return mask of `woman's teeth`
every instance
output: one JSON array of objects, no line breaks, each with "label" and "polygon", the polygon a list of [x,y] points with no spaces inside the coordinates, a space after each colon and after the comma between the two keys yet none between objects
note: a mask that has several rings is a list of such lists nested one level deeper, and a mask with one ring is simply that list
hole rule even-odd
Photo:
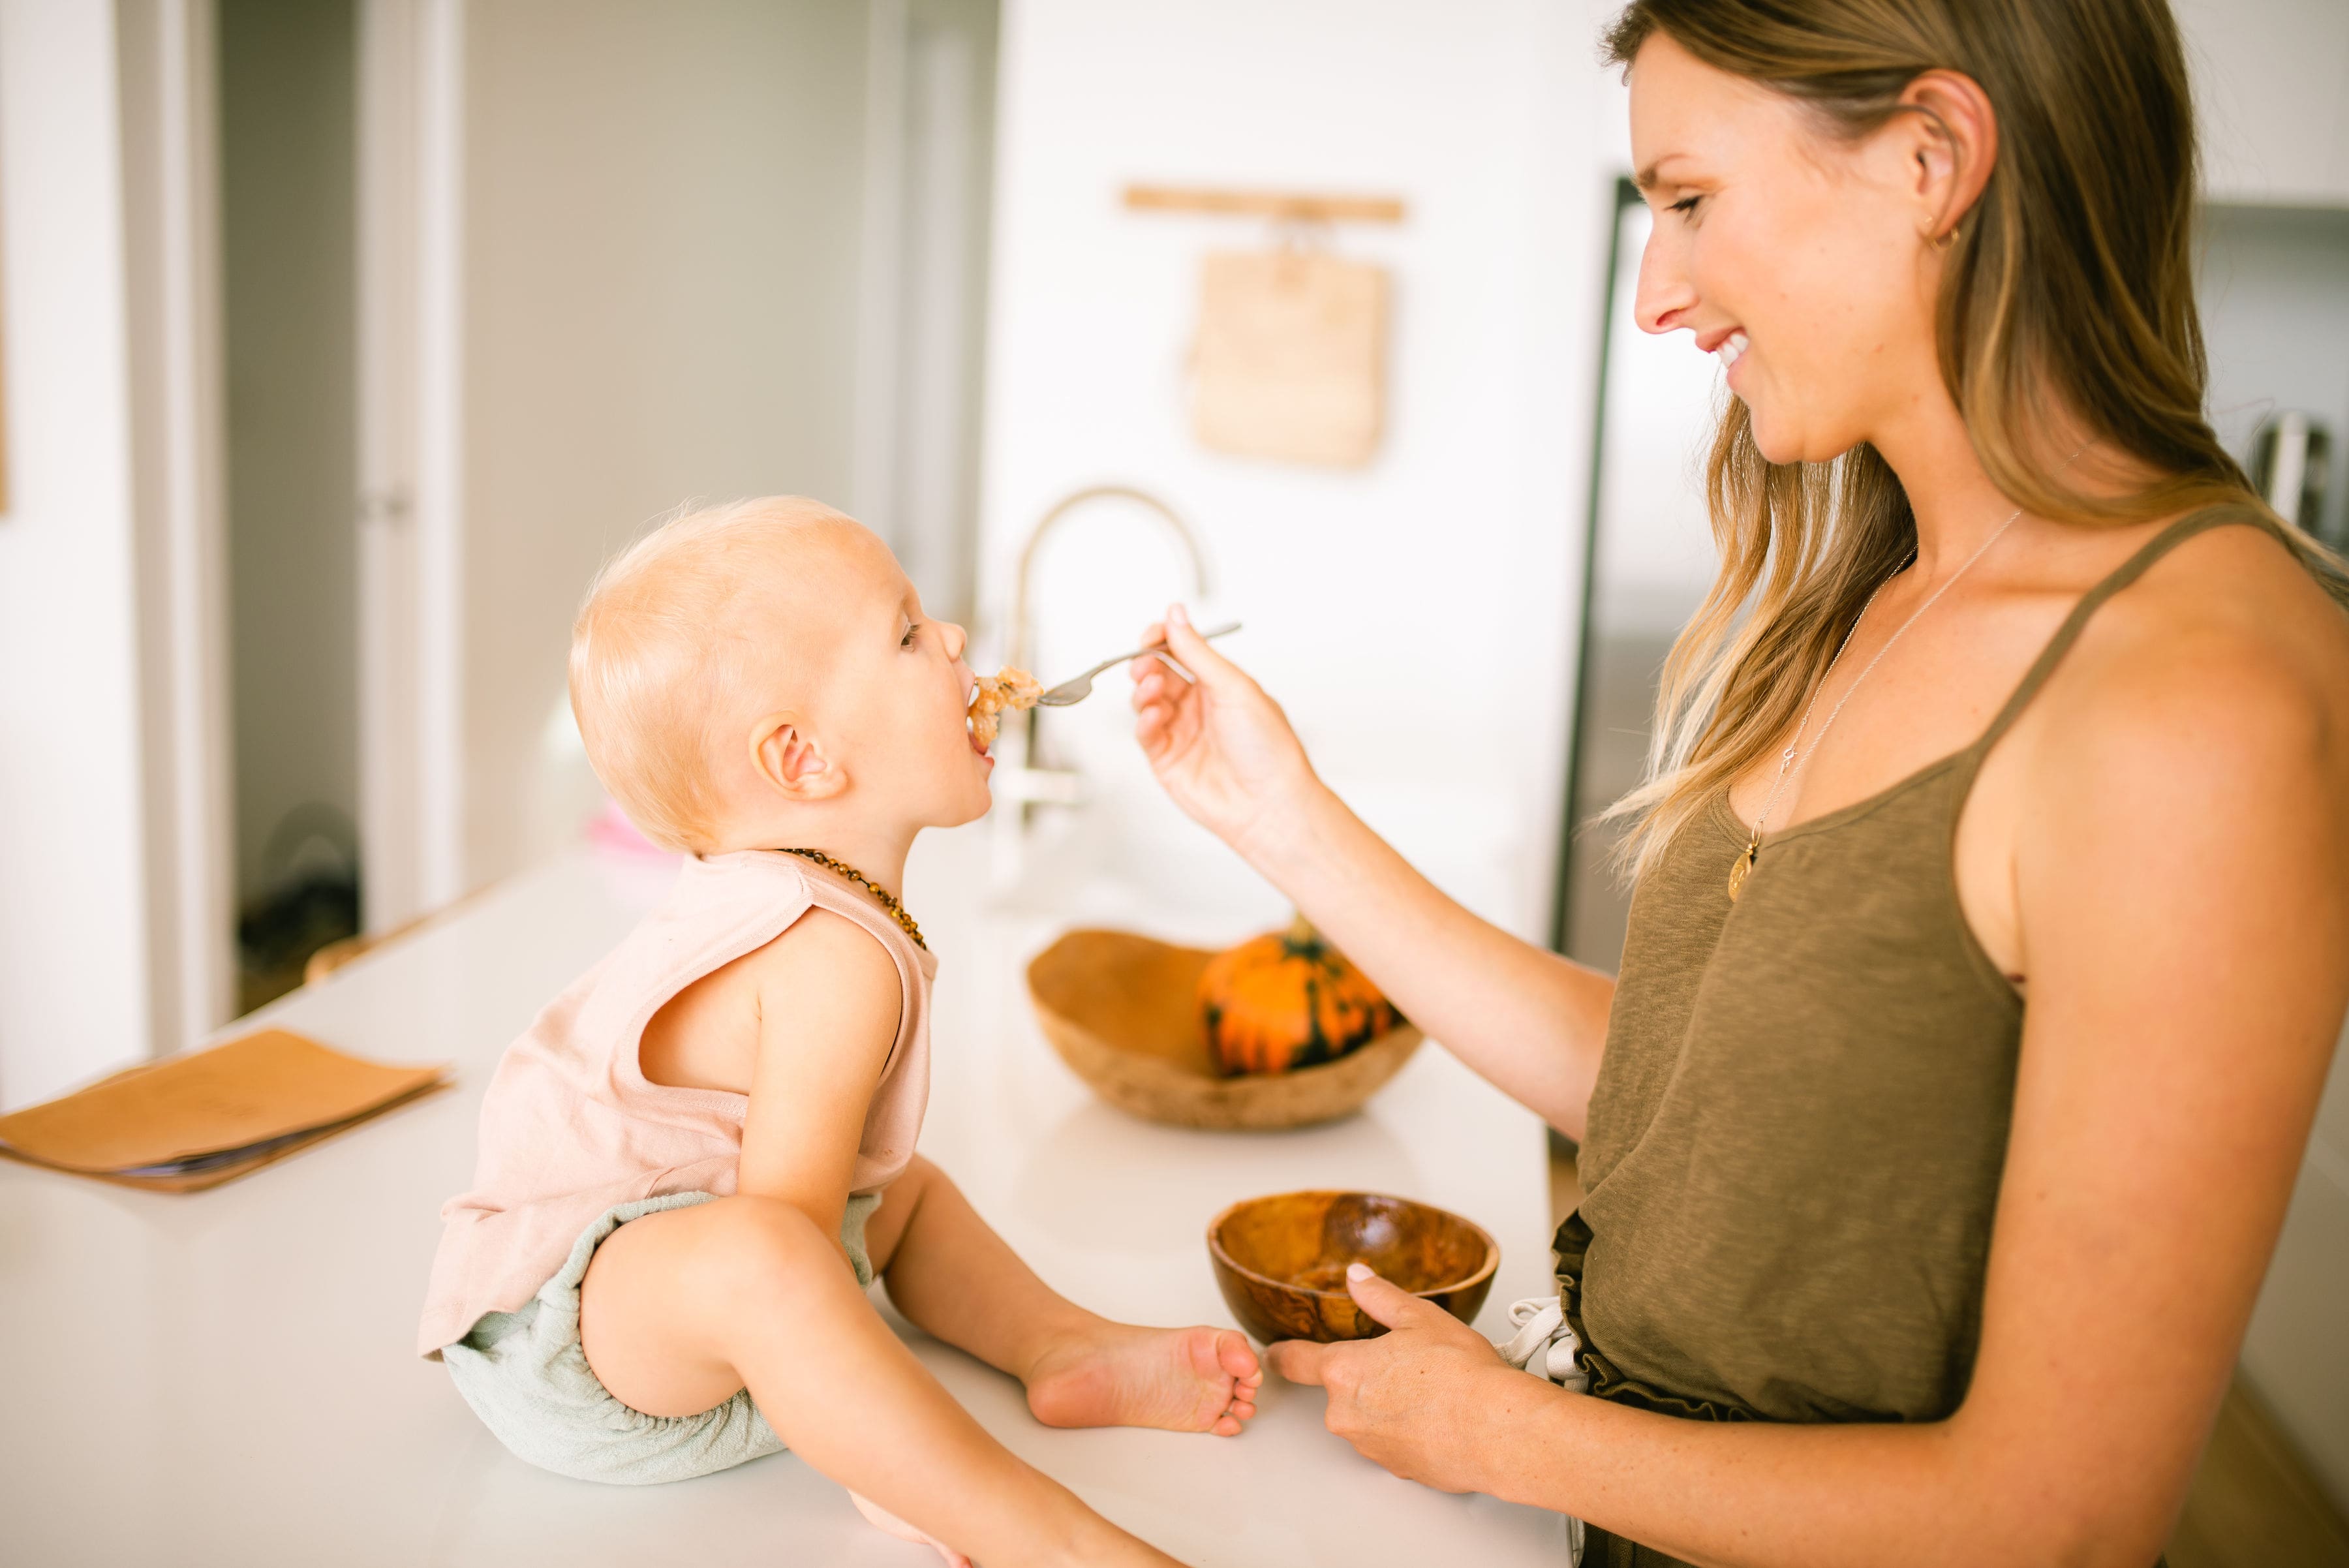
[{"label": "woman's teeth", "polygon": [[1717,348],[1716,352],[1725,369],[1733,367],[1750,347],[1750,338],[1742,331],[1734,331]]}]

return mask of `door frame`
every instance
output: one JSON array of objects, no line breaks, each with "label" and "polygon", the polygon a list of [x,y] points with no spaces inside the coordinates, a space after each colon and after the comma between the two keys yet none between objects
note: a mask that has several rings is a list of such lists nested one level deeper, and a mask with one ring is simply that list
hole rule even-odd
[{"label": "door frame", "polygon": [[359,0],[357,214],[358,385],[357,605],[362,929],[379,934],[452,900],[465,890],[461,678],[463,649],[463,114],[466,0]]},{"label": "door frame", "polygon": [[214,0],[119,0],[115,14],[123,198],[123,246],[138,653],[149,1052],[160,1054],[196,1044],[236,1013],[231,708],[228,659],[224,369]]}]

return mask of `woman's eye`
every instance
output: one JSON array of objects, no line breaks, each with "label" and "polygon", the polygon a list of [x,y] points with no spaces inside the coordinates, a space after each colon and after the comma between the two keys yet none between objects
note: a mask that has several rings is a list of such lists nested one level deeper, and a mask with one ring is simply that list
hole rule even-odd
[{"label": "woman's eye", "polygon": [[1685,215],[1692,214],[1701,200],[1699,196],[1690,195],[1670,205],[1669,211]]}]

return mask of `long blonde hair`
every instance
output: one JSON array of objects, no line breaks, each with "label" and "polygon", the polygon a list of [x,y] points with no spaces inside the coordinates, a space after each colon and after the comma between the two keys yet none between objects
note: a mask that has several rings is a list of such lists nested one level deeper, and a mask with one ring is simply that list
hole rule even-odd
[{"label": "long blonde hair", "polygon": [[[1827,134],[1856,140],[1887,123],[1915,77],[1940,67],[1968,75],[1987,93],[2001,129],[1996,166],[1950,247],[1936,313],[1940,370],[1986,472],[2013,503],[2044,517],[2088,525],[2146,522],[2212,502],[2261,503],[2203,415],[2207,364],[2193,289],[2197,158],[2190,95],[2178,27],[2163,0],[1633,0],[1604,36],[1609,62],[1626,67],[1659,31],[1709,66],[1768,85],[1808,105]],[[1705,804],[1781,741],[1877,587],[1909,558],[1917,539],[1909,501],[1888,463],[1865,443],[1828,463],[1772,464],[1756,447],[1744,405],[1729,400],[1707,464],[1707,502],[1722,566],[1700,610],[1676,640],[1663,670],[1645,782],[1604,814],[1630,825],[1619,853],[1629,874],[1642,873]],[[2048,461],[2046,432],[2060,428],[2104,444],[2154,477],[2118,497],[2093,495]],[[2335,596],[2349,604],[2349,573],[2331,552],[2288,528],[2294,547]]]}]

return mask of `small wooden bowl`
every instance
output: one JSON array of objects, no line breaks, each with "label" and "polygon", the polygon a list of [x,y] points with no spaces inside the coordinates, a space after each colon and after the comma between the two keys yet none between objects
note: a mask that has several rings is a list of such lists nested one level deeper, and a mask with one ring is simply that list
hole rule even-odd
[{"label": "small wooden bowl", "polygon": [[1474,1221],[1433,1206],[1374,1193],[1312,1190],[1246,1199],[1219,1212],[1207,1228],[1208,1251],[1219,1289],[1241,1326],[1261,1343],[1294,1338],[1325,1342],[1376,1337],[1388,1330],[1360,1310],[1346,1289],[1345,1268],[1354,1261],[1369,1263],[1381,1277],[1447,1310],[1464,1323],[1473,1323],[1489,1291],[1500,1259],[1497,1242]]},{"label": "small wooden bowl", "polygon": [[1416,1028],[1405,1024],[1336,1060],[1272,1075],[1223,1077],[1208,1054],[1196,1011],[1197,981],[1214,953],[1112,929],[1080,929],[1066,933],[1031,961],[1027,971],[1031,1000],[1046,1035],[1070,1067],[1108,1102],[1143,1119],[1178,1126],[1220,1129],[1280,1129],[1330,1120],[1355,1112],[1404,1064],[1423,1037]]}]

